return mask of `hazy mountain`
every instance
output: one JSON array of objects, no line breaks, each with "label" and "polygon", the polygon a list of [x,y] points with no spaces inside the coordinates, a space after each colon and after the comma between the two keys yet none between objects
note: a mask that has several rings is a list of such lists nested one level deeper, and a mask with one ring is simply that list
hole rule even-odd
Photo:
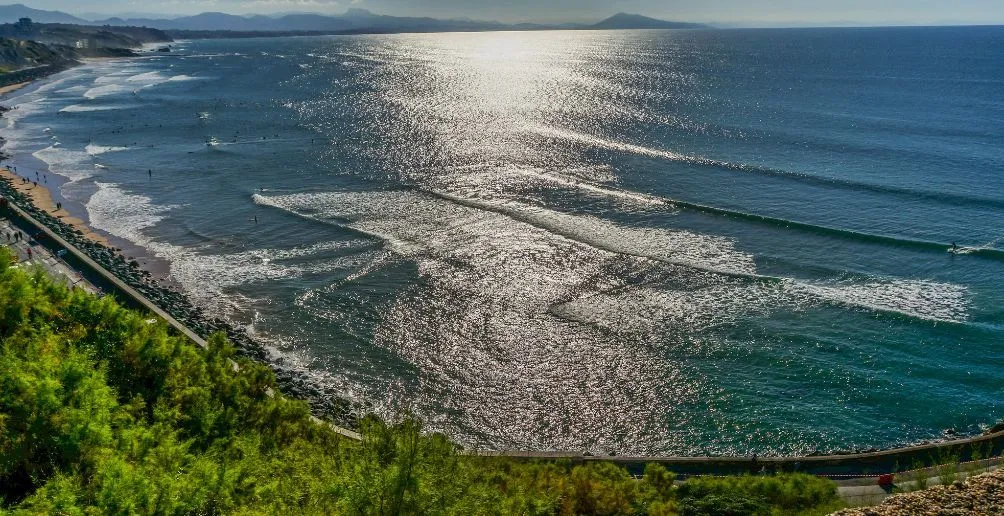
[{"label": "hazy mountain", "polygon": [[524,23],[511,25],[493,21],[472,20],[467,18],[441,19],[426,17],[405,17],[375,14],[367,10],[354,8],[341,15],[327,15],[302,12],[281,14],[246,16],[235,15],[219,12],[207,12],[192,16],[172,17],[116,17],[104,20],[88,21],[62,12],[38,10],[18,4],[0,7],[0,23],[11,23],[25,17],[39,23],[57,23],[122,27],[131,26],[173,31],[224,31],[250,33],[283,32],[289,33],[302,32],[426,32],[559,29],[583,28],[588,29],[659,29],[700,28],[705,26],[699,24],[665,21],[634,14],[620,13],[591,26],[572,24],[542,24]]},{"label": "hazy mountain", "polygon": [[253,32],[284,31],[312,31],[316,32],[359,31],[395,32],[412,31],[420,32],[503,29],[509,26],[494,21],[456,20],[445,20],[423,17],[401,17],[375,14],[363,9],[350,9],[345,14],[333,16],[307,13],[296,13],[279,16],[239,16],[222,13],[208,13],[172,19],[115,18],[93,22],[97,24],[143,26],[165,30],[208,31],[208,30]]},{"label": "hazy mountain", "polygon": [[90,22],[62,12],[56,11],[49,11],[34,9],[21,4],[0,5],[0,23],[12,23],[16,22],[21,18],[30,18],[35,22],[44,23],[90,24]]},{"label": "hazy mountain", "polygon": [[636,14],[620,13],[591,26],[592,29],[612,30],[627,29],[682,29],[709,28],[706,25],[694,23],[667,21],[652,18]]}]

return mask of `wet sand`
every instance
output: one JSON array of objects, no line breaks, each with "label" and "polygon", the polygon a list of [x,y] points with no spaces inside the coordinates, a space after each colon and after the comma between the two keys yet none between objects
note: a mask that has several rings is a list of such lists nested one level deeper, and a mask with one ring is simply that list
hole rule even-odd
[{"label": "wet sand", "polygon": [[109,241],[103,236],[97,233],[82,220],[69,214],[65,209],[57,210],[49,190],[42,183],[36,186],[33,182],[23,183],[22,178],[6,168],[0,168],[0,177],[10,180],[13,187],[18,191],[27,195],[35,206],[55,216],[65,223],[80,231],[88,238],[103,245],[111,247]]},{"label": "wet sand", "polygon": [[22,88],[31,84],[31,80],[27,82],[24,82],[6,86],[0,88],[0,96],[5,95],[12,92]]}]

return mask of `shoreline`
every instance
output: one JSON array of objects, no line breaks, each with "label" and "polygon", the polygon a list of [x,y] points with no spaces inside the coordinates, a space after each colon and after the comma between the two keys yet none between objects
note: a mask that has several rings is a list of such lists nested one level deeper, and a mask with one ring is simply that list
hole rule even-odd
[{"label": "shoreline", "polygon": [[50,214],[81,233],[86,238],[107,247],[113,247],[108,239],[91,228],[86,221],[72,215],[64,208],[57,209],[56,203],[52,197],[52,193],[46,185],[32,182],[24,182],[22,176],[16,174],[7,167],[1,167],[0,172],[0,178],[8,180],[12,188],[28,197],[36,208]]},{"label": "shoreline", "polygon": [[[268,352],[265,346],[253,338],[244,327],[206,312],[189,298],[170,277],[168,272],[149,268],[150,263],[156,263],[156,258],[151,256],[141,265],[142,255],[137,258],[125,255],[126,251],[112,243],[115,237],[96,232],[86,219],[86,207],[82,218],[71,215],[66,206],[57,211],[52,192],[45,184],[23,183],[23,177],[8,169],[7,165],[0,165],[0,195],[30,216],[40,225],[62,239],[101,268],[177,321],[194,335],[207,338],[216,333],[223,333],[234,345],[240,354],[267,366],[272,370],[283,393],[290,397],[306,401],[312,407],[312,412],[342,427],[353,429],[358,427],[358,421],[366,410],[362,404],[342,397],[324,387],[307,382],[293,370],[285,369],[267,359]],[[28,87],[67,69],[63,69],[31,81],[19,83],[17,89]],[[54,177],[65,177],[51,171],[55,186],[61,185]],[[10,158],[0,152],[0,161]],[[147,251],[137,245],[132,251]],[[3,105],[0,109],[0,119],[6,110]],[[87,63],[78,62],[70,69]],[[4,103],[9,99],[0,98]]]},{"label": "shoreline", "polygon": [[[157,279],[135,259],[127,256],[119,249],[87,235],[85,231],[93,232],[85,222],[73,217],[61,216],[35,204],[35,196],[45,199],[49,192],[41,185],[19,185],[23,178],[9,172],[0,174],[0,196],[34,219],[34,223],[60,238],[106,273],[170,316],[194,335],[204,338],[222,332],[242,355],[268,366],[274,373],[283,393],[292,398],[304,400],[311,406],[313,412],[342,427],[357,428],[361,412],[361,405],[322,390],[319,386],[310,385],[293,371],[279,368],[267,359],[268,353],[265,347],[251,337],[245,329],[206,312],[194,304],[184,292],[170,286],[168,282]],[[44,246],[63,247],[57,242],[51,242],[47,238],[38,243]],[[142,304],[140,300],[131,298],[127,295],[119,300]],[[70,225],[72,220],[80,225]],[[84,272],[76,267],[78,273]]]},{"label": "shoreline", "polygon": [[25,87],[31,85],[33,81],[26,81],[24,82],[18,83],[6,86],[0,87],[0,96],[8,94]]},{"label": "shoreline", "polygon": [[[64,208],[61,212],[56,210],[51,191],[45,185],[21,184],[22,177],[0,167],[0,177],[9,181],[9,186],[24,196],[35,208],[64,225],[99,247],[103,246],[113,256],[111,267],[100,260],[95,260],[128,284],[137,272],[141,275],[148,272],[139,267],[135,267],[123,277],[118,263],[126,264],[126,260],[119,249],[111,245],[105,237],[97,233],[89,226],[87,221],[69,215]],[[228,323],[204,314],[188,300],[186,295],[158,284],[153,287],[169,293],[161,295],[152,295],[141,289],[137,289],[198,334],[207,335],[203,330],[207,328],[225,332],[231,340],[249,356],[256,358],[255,354],[263,351],[253,343],[253,339],[241,330]],[[285,375],[289,382],[300,387],[292,389],[301,393],[313,389],[289,371],[282,371],[274,364],[263,358],[257,358],[261,362],[267,364],[279,376]],[[329,393],[320,393],[313,395],[307,393],[296,396],[314,403],[317,395],[325,395]],[[91,254],[92,246],[71,241],[87,254]],[[42,223],[58,232],[49,219],[40,217]],[[519,456],[520,452],[502,452],[511,456]],[[18,85],[19,88],[32,84],[28,82]],[[185,298],[184,302],[176,300],[178,296]],[[838,451],[830,456],[841,456]],[[178,312],[185,314],[181,316],[173,315]],[[887,448],[883,450],[895,450],[898,448]],[[189,306],[182,306],[185,302]]]}]

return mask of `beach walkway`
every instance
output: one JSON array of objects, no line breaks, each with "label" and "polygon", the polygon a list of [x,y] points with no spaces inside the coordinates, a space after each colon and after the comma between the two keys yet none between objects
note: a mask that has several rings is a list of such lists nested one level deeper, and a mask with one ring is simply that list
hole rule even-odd
[{"label": "beach walkway", "polygon": [[[72,288],[79,288],[94,294],[100,294],[101,290],[85,279],[82,275],[53,253],[45,246],[41,245],[29,236],[28,228],[15,225],[9,219],[0,219],[0,242],[10,248],[14,253],[19,267],[31,265],[36,265],[41,267],[53,277],[61,279]],[[19,231],[25,236],[19,240],[13,237]]]},{"label": "beach walkway", "polygon": [[978,465],[968,468],[964,467],[952,472],[951,477],[942,478],[938,472],[939,468],[928,468],[923,470],[924,476],[918,476],[918,471],[896,476],[903,478],[886,487],[880,486],[873,482],[865,483],[865,479],[857,479],[838,481],[838,496],[850,507],[866,507],[878,505],[887,498],[897,493],[921,491],[926,487],[931,487],[939,485],[952,484],[958,481],[963,481],[968,478],[986,473],[1000,470],[1000,458],[990,461],[984,461],[986,465]]}]

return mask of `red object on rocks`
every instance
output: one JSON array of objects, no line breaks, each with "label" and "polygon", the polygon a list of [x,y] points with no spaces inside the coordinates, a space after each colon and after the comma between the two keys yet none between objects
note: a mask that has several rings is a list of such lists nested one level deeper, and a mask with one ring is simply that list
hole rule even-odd
[{"label": "red object on rocks", "polygon": [[878,476],[878,485],[884,487],[893,485],[894,479],[894,474],[886,474]]}]

